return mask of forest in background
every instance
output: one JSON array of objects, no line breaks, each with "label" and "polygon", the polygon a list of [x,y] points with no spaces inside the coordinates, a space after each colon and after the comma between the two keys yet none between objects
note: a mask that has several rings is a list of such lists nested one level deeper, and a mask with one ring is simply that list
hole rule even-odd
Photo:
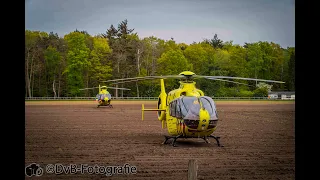
[{"label": "forest in background", "polygon": [[[195,42],[189,45],[184,43],[176,43],[174,39],[164,40],[153,36],[140,38],[136,32],[128,27],[128,21],[124,20],[116,26],[111,25],[105,32],[93,37],[85,31],[76,30],[62,37],[56,33],[25,30],[25,97],[92,97],[98,93],[98,89],[81,91],[78,89],[89,87],[96,87],[100,85],[115,86],[114,84],[105,84],[100,82],[112,79],[160,75],[177,75],[183,71],[189,70],[199,75],[216,76],[234,76],[284,81],[284,84],[272,83],[272,91],[295,91],[295,47],[282,47],[278,44],[271,42],[261,41],[253,43],[246,43],[242,46],[235,44],[231,41],[222,41],[216,33],[212,39],[205,39],[200,42]],[[224,97],[254,97],[267,96],[266,92],[257,86],[255,81],[234,80],[242,83],[246,83],[251,86],[211,80],[197,79],[196,86],[209,96]],[[158,97],[160,90],[160,80],[147,80],[143,81],[119,84],[118,87],[130,88],[131,91],[118,90],[118,97]],[[179,80],[165,80],[166,92],[179,87]],[[115,97],[115,90],[108,89],[110,93]]]}]

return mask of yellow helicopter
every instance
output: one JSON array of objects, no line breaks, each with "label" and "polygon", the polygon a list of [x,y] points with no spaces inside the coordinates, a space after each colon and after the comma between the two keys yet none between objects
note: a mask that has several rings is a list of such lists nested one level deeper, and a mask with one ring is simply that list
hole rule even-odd
[{"label": "yellow helicopter", "polygon": [[101,106],[106,106],[112,108],[114,107],[111,104],[111,94],[106,90],[109,89],[116,89],[125,90],[129,90],[131,89],[123,88],[110,87],[104,86],[100,86],[99,84],[99,87],[86,88],[80,89],[78,90],[83,90],[94,89],[99,88],[99,93],[97,94],[95,99],[98,103],[97,108]]},{"label": "yellow helicopter", "polygon": [[[281,81],[278,81],[259,79],[224,76],[201,76],[189,71],[184,71],[178,75],[156,76],[151,76],[130,78],[110,80],[103,82],[110,82],[123,83],[142,80],[160,79],[161,91],[158,98],[157,109],[145,109],[142,103],[142,121],[144,118],[144,111],[157,111],[158,119],[162,124],[162,128],[167,128],[169,136],[165,134],[165,139],[163,144],[167,144],[168,139],[173,139],[172,144],[174,147],[178,138],[202,138],[208,144],[207,138],[211,137],[215,139],[217,143],[217,145],[223,147],[219,142],[220,137],[215,136],[211,134],[217,129],[218,115],[215,102],[211,97],[205,96],[202,90],[196,88],[194,79],[201,78],[230,82],[240,84],[247,84],[223,79],[253,80],[256,81],[261,81],[273,83],[285,83]],[[165,90],[164,79],[168,79],[171,78],[180,79],[180,87],[171,91],[167,94]]]}]

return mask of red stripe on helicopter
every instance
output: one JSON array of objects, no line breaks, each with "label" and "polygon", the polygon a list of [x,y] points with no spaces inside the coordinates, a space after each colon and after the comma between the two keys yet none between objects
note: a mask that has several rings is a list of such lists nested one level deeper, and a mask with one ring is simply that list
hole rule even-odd
[{"label": "red stripe on helicopter", "polygon": [[186,135],[185,130],[185,123],[183,123],[183,135]]}]

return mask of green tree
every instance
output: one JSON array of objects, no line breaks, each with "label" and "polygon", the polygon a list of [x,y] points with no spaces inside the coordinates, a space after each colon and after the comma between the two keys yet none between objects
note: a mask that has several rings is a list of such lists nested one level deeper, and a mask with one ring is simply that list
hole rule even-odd
[{"label": "green tree", "polygon": [[158,60],[158,65],[157,74],[160,75],[176,75],[183,71],[192,70],[192,66],[184,56],[181,50],[169,50],[161,55],[161,56]]},{"label": "green tree", "polygon": [[67,79],[69,95],[72,96],[77,96],[81,95],[81,93],[79,89],[84,87],[84,80],[83,76],[87,75],[83,75],[85,71],[91,64],[89,60],[89,55],[90,51],[88,47],[86,45],[86,38],[84,34],[79,32],[74,32],[67,34],[64,38],[68,45],[67,61],[67,65],[66,69],[63,73],[67,73]]},{"label": "green tree", "polygon": [[112,51],[109,46],[107,42],[104,38],[98,37],[94,37],[93,40],[93,49],[90,54],[90,65],[91,63],[89,74],[90,78],[89,79],[93,86],[97,86],[97,83],[98,85],[100,81],[108,80],[111,76],[112,78],[112,71],[111,62],[108,58],[108,57]]},{"label": "green tree", "polygon": [[[46,68],[44,60],[43,62],[44,57],[44,53],[43,53],[47,46],[48,42],[48,35],[46,32],[34,31],[26,30],[25,33],[25,69],[26,91],[26,96],[33,97],[34,91],[36,85],[35,80],[37,78],[39,82],[37,83],[39,84],[38,89],[39,87],[38,94],[41,95],[46,96],[48,95],[47,86],[47,79],[46,73],[47,69]],[[44,88],[41,87],[41,82],[45,82],[44,84]]]},{"label": "green tree", "polygon": [[142,40],[143,45],[144,49],[142,56],[143,60],[142,66],[146,69],[146,75],[150,76],[155,75],[157,67],[157,58],[158,60],[164,51],[165,53],[165,41],[161,39],[151,36],[152,37],[147,37],[143,39]]},{"label": "green tree", "polygon": [[44,53],[46,62],[46,68],[48,69],[47,74],[48,72],[49,79],[52,83],[52,88],[54,97],[57,97],[56,88],[56,81],[59,69],[59,63],[61,59],[61,57],[60,53],[57,51],[58,50],[50,45],[45,51]]},{"label": "green tree", "polygon": [[[129,70],[133,69],[127,65],[130,64],[131,67],[135,59],[133,59],[134,55],[130,52],[132,52],[132,48],[129,43],[130,39],[131,38],[129,36],[133,33],[134,29],[129,29],[128,25],[128,21],[125,19],[118,24],[118,28],[116,29],[112,24],[110,27],[107,31],[107,33],[103,36],[108,38],[108,42],[112,50],[112,54],[111,54],[110,58],[112,61],[113,77],[118,78],[123,78],[130,75],[127,74],[128,70]],[[122,71],[119,70],[121,69]]]},{"label": "green tree", "polygon": [[217,48],[221,48],[219,49],[223,48],[223,44],[224,45],[222,40],[218,38],[218,35],[216,34],[214,34],[214,38],[210,39],[205,39],[204,42],[205,43],[209,44],[216,49]]},{"label": "green tree", "polygon": [[[137,33],[128,27],[128,20],[123,20],[116,26],[111,25],[107,32],[93,37],[85,31],[76,30],[61,38],[57,33],[25,30],[25,37],[25,96],[81,96],[90,96],[92,91],[79,92],[79,88],[97,86],[100,80],[106,80],[112,78],[123,78],[139,76],[168,75],[174,75],[189,69],[199,75],[222,76],[237,76],[285,81],[285,84],[272,84],[274,90],[295,90],[295,47],[289,47],[285,49],[278,44],[271,42],[260,42],[247,43],[243,46],[236,45],[231,41],[224,42],[215,34],[213,39],[206,39],[199,43],[194,42],[190,45],[183,43],[176,43],[173,38],[166,41],[153,36],[140,39]],[[266,96],[262,88],[253,89],[246,86],[223,81],[212,81],[205,79],[196,79],[196,86],[204,91],[209,96]],[[122,96],[157,96],[160,90],[159,81],[141,81],[124,84],[125,87],[132,89],[136,88],[136,91],[122,91]],[[168,90],[179,87],[178,80],[166,80],[166,86]],[[254,81],[233,80],[254,85]]]},{"label": "green tree", "polygon": [[[250,76],[256,78],[261,78],[263,77],[259,77],[259,72],[262,70],[263,66],[263,61],[261,48],[258,43],[251,43],[253,44],[248,44],[247,53],[248,63],[248,67],[250,72]],[[256,83],[257,85],[257,82]]]},{"label": "green tree", "polygon": [[[185,71],[192,70],[192,64],[188,63],[188,61],[184,56],[181,50],[169,50],[161,55],[161,56],[158,60],[157,76],[158,75],[177,75],[182,72]],[[178,81],[171,80],[167,80],[166,82],[169,89],[176,88],[179,86],[178,83]]]},{"label": "green tree", "polygon": [[207,57],[207,53],[203,48],[201,44],[195,44],[188,46],[189,47],[184,50],[184,55],[188,60],[189,63],[193,65],[193,69],[194,73],[199,74],[205,74],[203,73],[207,72],[207,65],[208,61]]},{"label": "green tree", "polygon": [[38,38],[39,38],[38,32],[35,32],[27,30],[25,32],[25,74],[26,88],[26,92],[28,97],[32,97],[31,86],[31,84],[33,72],[34,59],[36,51]]}]

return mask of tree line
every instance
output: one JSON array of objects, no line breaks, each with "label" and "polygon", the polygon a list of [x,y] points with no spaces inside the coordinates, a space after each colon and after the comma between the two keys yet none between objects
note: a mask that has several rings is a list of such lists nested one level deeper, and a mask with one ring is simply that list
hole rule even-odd
[{"label": "tree line", "polygon": [[[89,87],[95,87],[99,85],[116,86],[112,84],[104,84],[100,81],[118,78],[125,78],[143,76],[166,75],[176,75],[185,70],[189,70],[199,75],[218,76],[236,76],[284,81],[286,84],[272,84],[272,90],[295,91],[295,47],[282,48],[279,44],[263,41],[252,43],[246,43],[242,46],[235,44],[231,41],[224,41],[218,38],[216,33],[212,39],[205,39],[200,42],[194,42],[190,45],[183,43],[176,43],[174,39],[164,40],[153,36],[140,38],[136,32],[128,27],[128,21],[124,20],[116,27],[112,25],[103,33],[93,36],[84,31],[76,30],[67,34],[63,37],[59,37],[57,33],[25,30],[25,97],[58,97],[95,96],[97,90],[80,91],[79,89]],[[266,93],[259,93],[260,86],[256,86],[256,82],[252,82],[237,80],[238,82],[247,83],[249,86],[226,82],[198,79],[196,86],[210,96],[266,96]],[[116,85],[120,87],[130,88],[132,91],[120,91],[116,96],[157,97],[160,90],[159,80],[132,82]],[[178,80],[165,80],[166,90],[168,91],[179,86]],[[114,90],[110,90],[111,94],[116,95]]]}]

